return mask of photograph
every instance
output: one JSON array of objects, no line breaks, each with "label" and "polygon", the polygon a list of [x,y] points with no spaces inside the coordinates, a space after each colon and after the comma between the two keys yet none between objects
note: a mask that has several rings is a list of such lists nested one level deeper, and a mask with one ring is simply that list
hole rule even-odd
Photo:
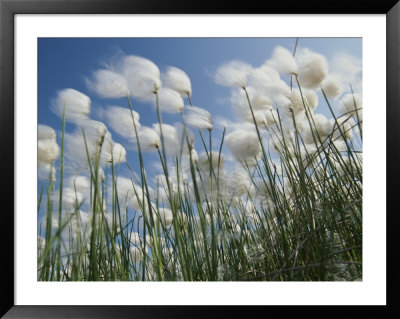
[{"label": "photograph", "polygon": [[273,282],[346,282],[363,281],[363,37],[37,37],[37,281],[80,282],[135,282],[139,281],[238,282],[260,281]]}]

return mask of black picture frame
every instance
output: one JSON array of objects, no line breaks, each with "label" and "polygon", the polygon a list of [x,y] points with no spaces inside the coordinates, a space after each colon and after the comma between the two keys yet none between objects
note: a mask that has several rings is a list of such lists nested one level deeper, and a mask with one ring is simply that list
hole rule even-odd
[{"label": "black picture frame", "polygon": [[[0,177],[3,187],[1,194],[2,203],[0,240],[2,248],[0,265],[1,315],[7,318],[147,318],[183,317],[192,318],[210,316],[220,317],[235,316],[247,317],[257,312],[281,316],[312,317],[319,315],[347,318],[370,315],[374,318],[391,318],[400,317],[398,302],[399,272],[395,262],[400,254],[397,245],[399,238],[397,229],[398,209],[395,200],[397,193],[396,183],[398,176],[400,124],[400,94],[400,3],[396,0],[375,0],[327,1],[313,0],[309,1],[259,2],[251,0],[236,3],[206,0],[200,1],[164,0],[50,0],[0,0],[0,120],[0,150],[7,150],[7,156],[0,156]],[[130,13],[141,14],[219,14],[223,13],[270,14],[311,14],[385,14],[387,23],[387,105],[386,133],[387,193],[386,213],[387,221],[387,306],[295,306],[285,307],[271,306],[267,309],[263,306],[241,306],[235,307],[211,306],[16,306],[14,302],[14,199],[15,176],[14,137],[14,14],[47,14],[126,14]]]}]

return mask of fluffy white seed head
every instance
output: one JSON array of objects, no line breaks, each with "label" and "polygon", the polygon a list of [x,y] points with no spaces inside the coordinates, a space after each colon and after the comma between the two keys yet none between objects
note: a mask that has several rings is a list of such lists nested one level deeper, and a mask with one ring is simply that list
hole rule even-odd
[{"label": "fluffy white seed head", "polygon": [[89,119],[85,119],[83,120],[79,120],[77,123],[78,127],[84,132],[86,140],[93,143],[98,144],[98,145],[104,142],[104,139],[107,132],[107,128],[105,124],[99,121]]},{"label": "fluffy white seed head", "polygon": [[325,57],[322,55],[306,48],[301,50],[300,50],[296,56],[296,60],[298,64],[299,68],[299,80],[302,87],[307,88],[316,88],[320,86],[328,74],[328,64]]},{"label": "fluffy white seed head", "polygon": [[274,48],[273,54],[271,59],[267,61],[267,65],[271,66],[272,67],[282,74],[296,74],[298,71],[298,67],[296,61],[293,56],[291,52],[285,48],[281,47],[282,46],[278,46]]},{"label": "fluffy white seed head", "polygon": [[[212,151],[208,153],[208,157],[206,152],[203,152],[198,158],[198,165],[200,170],[205,172],[209,172],[210,168],[210,160],[211,158],[211,165],[215,172],[218,168],[218,163],[219,165],[219,170],[222,170],[224,166],[224,158],[223,154],[216,151]],[[211,156],[211,157],[209,160],[209,156]]]},{"label": "fluffy white seed head", "polygon": [[171,113],[179,113],[183,111],[184,106],[184,102],[180,94],[176,91],[169,88],[161,88],[158,92],[159,103],[160,109],[162,112]]},{"label": "fluffy white seed head", "polygon": [[90,112],[91,101],[89,97],[82,93],[76,90],[71,88],[67,88],[58,92],[56,98],[52,101],[51,110],[57,115],[62,118],[64,106],[65,108],[65,120],[67,121],[74,122],[78,120],[87,118]]},{"label": "fluffy white seed head", "polygon": [[47,138],[43,139],[39,139],[38,142],[38,164],[41,165],[48,165],[53,163],[57,158],[59,154],[60,150],[60,149],[55,140],[56,139],[50,138]]},{"label": "fluffy white seed head", "polygon": [[90,188],[90,183],[89,179],[85,176],[74,176],[70,178],[69,183],[71,189],[76,189],[78,193],[79,192],[83,193],[88,191]]},{"label": "fluffy white seed head", "polygon": [[55,140],[56,138],[56,133],[54,129],[46,125],[40,124],[38,124],[38,129],[37,131],[38,135],[38,139],[51,139]]},{"label": "fluffy white seed head", "polygon": [[[173,156],[178,154],[180,143],[179,145],[179,141],[177,131],[175,127],[171,125],[163,123],[161,127],[163,136],[164,138],[164,143],[166,151],[166,153]],[[153,126],[155,130],[160,137],[161,140],[161,132],[159,123],[154,123]]]},{"label": "fluffy white seed head", "polygon": [[231,133],[226,136],[225,140],[227,146],[236,158],[238,160],[242,162],[246,162],[247,164],[252,166],[256,164],[257,159],[261,157],[261,148],[259,140],[257,134],[252,130],[237,129]]},{"label": "fluffy white seed head", "polygon": [[323,115],[321,114],[314,114],[313,117],[315,125],[315,127],[321,137],[325,137],[332,133],[332,126],[328,119]]},{"label": "fluffy white seed head", "polygon": [[348,116],[345,116],[338,118],[336,123],[334,119],[330,119],[330,123],[334,130],[332,139],[334,140],[339,139],[343,137],[342,132],[346,140],[347,139],[351,139],[353,136],[353,129],[356,125],[354,119]]},{"label": "fluffy white seed head", "polygon": [[147,101],[152,101],[154,98],[154,94],[161,86],[160,71],[156,65],[151,61],[145,58],[137,56],[131,55],[123,58],[121,63],[117,67],[118,73],[122,74],[126,81],[131,95],[136,98]]},{"label": "fluffy white seed head", "polygon": [[38,167],[38,179],[43,181],[47,181],[51,180],[53,182],[57,181],[56,180],[56,171],[55,167],[51,164],[39,164]]},{"label": "fluffy white seed head", "polygon": [[92,80],[88,80],[87,83],[88,87],[95,92],[102,98],[118,98],[125,97],[129,92],[127,80],[121,75],[112,71],[104,69],[101,69],[94,72]]},{"label": "fluffy white seed head", "polygon": [[323,80],[322,87],[325,93],[328,97],[335,98],[339,97],[343,92],[343,84],[337,77],[329,75],[324,81]]},{"label": "fluffy white seed head", "polygon": [[126,154],[127,154],[126,150],[121,144],[117,143],[113,143],[111,153],[112,157],[111,159],[111,155],[108,159],[108,163],[109,162],[117,163],[126,162]]},{"label": "fluffy white seed head", "polygon": [[217,70],[215,74],[215,79],[216,83],[224,86],[231,87],[245,87],[247,84],[247,79],[252,69],[251,65],[240,61],[231,61],[220,66]]},{"label": "fluffy white seed head", "polygon": [[135,140],[135,135],[134,124],[132,119],[132,115],[136,126],[136,128],[139,132],[140,128],[140,124],[139,121],[140,117],[139,113],[132,110],[132,114],[131,113],[130,109],[117,106],[109,106],[104,111],[105,118],[108,124],[115,132],[121,136],[130,140]]},{"label": "fluffy white seed head", "polygon": [[204,129],[211,130],[213,129],[212,118],[210,113],[204,109],[198,107],[192,106],[190,106],[185,109],[184,120],[186,124],[196,129]]},{"label": "fluffy white seed head", "polygon": [[228,181],[228,188],[230,191],[230,195],[241,196],[241,195],[245,195],[247,194],[251,184],[250,179],[247,173],[243,171],[237,170],[235,170],[229,174]]},{"label": "fluffy white seed head", "polygon": [[360,94],[354,93],[356,94],[347,94],[343,96],[342,101],[342,102],[339,107],[340,107],[341,112],[344,113],[350,112],[350,113],[356,120],[358,116],[358,118],[361,122],[362,118],[362,97]]},{"label": "fluffy white seed head", "polygon": [[159,148],[160,148],[161,143],[159,135],[155,129],[149,127],[143,126],[142,126],[138,134],[139,141],[141,148],[145,151],[153,151]]},{"label": "fluffy white seed head", "polygon": [[182,97],[191,96],[192,92],[191,83],[190,79],[186,73],[182,70],[178,68],[170,66],[162,76],[162,81],[164,85],[164,86],[172,89],[180,93]]},{"label": "fluffy white seed head", "polygon": [[164,225],[168,225],[172,224],[173,218],[173,214],[171,210],[167,208],[163,207],[158,209],[158,215],[160,218],[161,223]]},{"label": "fluffy white seed head", "polygon": [[[263,110],[255,111],[254,113],[254,117],[259,128],[263,128],[266,127],[268,128],[275,124],[278,119],[278,115],[276,111],[272,109],[267,109],[269,110]],[[254,119],[252,117],[250,113],[245,120],[250,123],[254,123]]]}]

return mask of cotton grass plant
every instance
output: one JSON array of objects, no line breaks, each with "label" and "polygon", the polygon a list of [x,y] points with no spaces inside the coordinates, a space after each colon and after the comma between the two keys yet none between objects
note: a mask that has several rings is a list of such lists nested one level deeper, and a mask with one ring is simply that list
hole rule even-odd
[{"label": "cotton grass plant", "polygon": [[[39,124],[38,133],[38,151],[39,177],[44,181],[38,200],[39,233],[38,238],[38,280],[45,281],[290,281],[362,280],[362,104],[360,92],[355,93],[330,72],[325,56],[303,48],[294,54],[278,46],[264,65],[255,68],[245,62],[233,61],[222,65],[215,73],[216,83],[232,88],[231,96],[233,107],[242,120],[239,126],[226,126],[221,134],[215,133],[212,115],[205,109],[192,105],[192,88],[189,76],[178,68],[168,67],[163,74],[154,63],[142,57],[127,56],[107,69],[96,71],[87,82],[90,89],[102,97],[111,98],[126,97],[126,105],[104,108],[104,117],[111,128],[134,147],[130,149],[114,140],[104,123],[90,119],[90,98],[74,89],[66,89],[57,93],[52,109],[61,119],[61,140],[58,146],[54,129]],[[140,123],[140,116],[135,107],[136,99],[154,105],[156,114],[152,128]],[[152,178],[143,156],[148,151],[158,157],[162,173]],[[163,123],[163,113],[181,113],[181,123]],[[140,169],[135,172],[127,160],[128,152],[134,152]],[[330,118],[316,111],[322,103],[329,109]],[[225,165],[227,155],[235,161],[234,170]],[[66,122],[77,128],[71,133],[66,133]],[[64,176],[66,166],[79,173]],[[120,173],[123,166],[130,172],[129,177]],[[323,101],[318,101],[317,92],[322,92]],[[338,105],[339,112],[334,110],[333,104]],[[350,83],[359,88],[360,83]]]}]

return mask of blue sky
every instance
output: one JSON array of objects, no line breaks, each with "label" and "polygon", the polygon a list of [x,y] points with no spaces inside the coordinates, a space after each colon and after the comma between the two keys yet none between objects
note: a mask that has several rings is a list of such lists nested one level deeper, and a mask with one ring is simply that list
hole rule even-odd
[{"label": "blue sky", "polygon": [[[231,89],[216,84],[213,78],[214,73],[219,66],[232,60],[239,60],[250,64],[254,67],[260,66],[271,57],[273,49],[278,45],[293,51],[297,38],[39,38],[38,43],[38,122],[49,126],[55,129],[57,133],[57,141],[60,146],[61,119],[50,111],[51,101],[59,90],[67,88],[73,88],[89,96],[91,100],[91,119],[102,120],[98,115],[100,109],[112,105],[128,107],[126,99],[108,99],[100,98],[87,87],[86,79],[91,77],[92,73],[110,63],[115,59],[124,55],[136,55],[144,57],[152,61],[160,68],[161,72],[168,66],[178,67],[186,72],[190,78],[192,86],[192,96],[193,104],[206,109],[212,114],[213,118],[222,117],[235,121],[235,116],[228,102]],[[322,54],[331,62],[340,52],[361,60],[362,55],[362,38],[300,38],[298,44],[299,48],[305,47]],[[140,121],[142,125],[150,126],[157,121],[156,113],[153,107],[137,100],[132,100],[134,108],[140,115]],[[137,153],[128,151],[128,161],[134,170],[138,172]],[[180,116],[176,114],[163,114],[163,122],[171,124],[180,120]],[[154,168],[150,165],[156,159],[155,154],[147,154],[145,158],[150,174]],[[328,115],[327,109],[321,99],[318,112]],[[115,133],[111,131],[114,141],[123,144],[123,139]],[[65,131],[70,132],[75,129],[75,125],[67,122]],[[213,133],[216,140],[220,140],[221,130],[217,128]],[[282,79],[288,82],[289,78],[282,75]],[[201,145],[198,137],[195,145]],[[219,147],[214,142],[214,150]]]}]

